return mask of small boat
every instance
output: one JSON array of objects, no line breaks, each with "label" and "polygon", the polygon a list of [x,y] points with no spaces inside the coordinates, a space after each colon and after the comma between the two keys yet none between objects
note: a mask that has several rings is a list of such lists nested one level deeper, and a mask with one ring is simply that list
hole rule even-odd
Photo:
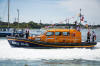
[{"label": "small boat", "polygon": [[22,38],[12,37],[8,37],[8,41],[11,46],[16,47],[24,47],[39,48],[90,48],[94,47],[97,43],[98,42],[82,42],[81,36],[81,32],[75,29],[53,29],[49,30],[48,29],[45,33],[44,31],[44,34],[37,36],[31,36],[27,38]]},{"label": "small boat", "polygon": [[24,34],[24,30],[22,29],[9,28],[0,28],[0,37],[5,37],[15,35],[20,34],[18,35]]},{"label": "small boat", "polygon": [[11,28],[0,28],[0,37],[2,37],[11,36],[12,34],[13,33]]}]

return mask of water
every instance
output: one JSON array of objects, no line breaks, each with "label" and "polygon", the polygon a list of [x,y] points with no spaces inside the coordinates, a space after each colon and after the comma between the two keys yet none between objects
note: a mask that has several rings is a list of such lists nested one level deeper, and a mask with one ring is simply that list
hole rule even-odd
[{"label": "water", "polygon": [[[36,49],[20,48],[14,48],[10,46],[6,38],[0,38],[0,66],[26,66],[24,65],[28,66],[26,65],[31,66],[100,66],[100,37],[99,39],[100,35],[99,36],[100,32],[100,29],[96,29],[95,31],[97,35],[97,41],[98,43],[94,49],[77,48],[68,48],[52,49]],[[83,39],[82,37],[83,41],[87,38],[84,37],[86,37],[85,33],[86,35],[86,31],[85,28],[82,32],[84,33],[82,33]],[[31,30],[35,32],[33,33],[39,32],[38,30]]]}]

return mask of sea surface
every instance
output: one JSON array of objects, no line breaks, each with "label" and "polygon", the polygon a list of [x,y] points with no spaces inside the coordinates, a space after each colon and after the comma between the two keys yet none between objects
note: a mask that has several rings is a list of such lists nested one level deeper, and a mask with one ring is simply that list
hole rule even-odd
[{"label": "sea surface", "polygon": [[[92,48],[94,49],[78,48],[67,48],[51,49],[39,49],[23,48],[15,48],[10,46],[6,38],[2,37],[2,39],[0,36],[0,66],[100,66],[100,29],[91,29],[90,31],[94,30],[97,36],[97,40],[96,38],[97,43],[96,47]],[[46,30],[35,29],[34,30],[30,30],[31,32],[29,33],[36,35],[36,34],[40,34],[44,32]],[[87,30],[85,29],[80,30],[82,31],[82,40],[85,41],[86,41],[86,36]]]}]

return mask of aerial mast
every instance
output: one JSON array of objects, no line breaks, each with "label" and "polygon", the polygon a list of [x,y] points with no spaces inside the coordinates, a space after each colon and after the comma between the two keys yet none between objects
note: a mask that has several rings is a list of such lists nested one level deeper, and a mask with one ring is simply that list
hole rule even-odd
[{"label": "aerial mast", "polygon": [[82,17],[81,12],[81,7],[80,10],[80,26],[81,24],[81,15]]}]

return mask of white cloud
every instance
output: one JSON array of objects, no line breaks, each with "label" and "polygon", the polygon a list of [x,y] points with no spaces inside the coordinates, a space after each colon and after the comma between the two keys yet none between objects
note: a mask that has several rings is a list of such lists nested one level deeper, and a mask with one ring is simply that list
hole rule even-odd
[{"label": "white cloud", "polygon": [[61,0],[59,4],[61,5],[59,6],[66,7],[66,9],[68,9],[70,11],[75,13],[76,12],[80,12],[78,11],[81,7],[82,11],[82,12],[86,17],[87,18],[86,21],[87,19],[90,24],[90,21],[92,25],[95,21],[95,24],[100,24],[99,22],[100,20],[100,14],[99,16],[100,10],[100,2],[97,0],[63,0],[62,2]]}]

